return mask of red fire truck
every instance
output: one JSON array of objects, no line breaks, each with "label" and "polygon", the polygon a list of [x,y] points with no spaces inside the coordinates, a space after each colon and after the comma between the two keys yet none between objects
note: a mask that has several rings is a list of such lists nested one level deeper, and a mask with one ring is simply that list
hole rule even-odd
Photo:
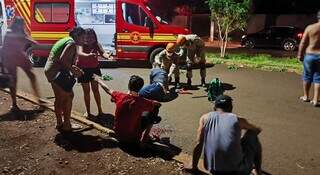
[{"label": "red fire truck", "polygon": [[[138,60],[153,61],[155,55],[163,49],[168,42],[175,42],[176,38],[178,34],[186,34],[190,31],[182,27],[177,27],[169,25],[158,16],[155,16],[148,6],[148,0],[53,0],[4,0],[2,14],[4,22],[9,26],[12,20],[16,16],[20,16],[24,18],[26,22],[26,29],[35,40],[39,42],[39,46],[29,49],[29,57],[32,63],[37,64],[43,64],[48,54],[53,43],[63,37],[68,35],[68,31],[77,25],[87,28],[94,28],[98,35],[99,41],[105,49],[113,51],[116,60]],[[2,25],[4,31],[6,26]]]},{"label": "red fire truck", "polygon": [[16,16],[20,16],[25,20],[26,26],[26,30],[31,36],[34,39],[40,44],[32,48],[28,49],[28,54],[31,62],[35,64],[43,64],[45,61],[45,59],[48,55],[52,45],[58,40],[68,35],[68,30],[72,29],[75,25],[74,14],[74,1],[66,0],[3,0],[1,4],[3,8],[2,13],[3,21],[5,25],[2,29],[4,34],[6,29],[10,25],[12,21]]}]

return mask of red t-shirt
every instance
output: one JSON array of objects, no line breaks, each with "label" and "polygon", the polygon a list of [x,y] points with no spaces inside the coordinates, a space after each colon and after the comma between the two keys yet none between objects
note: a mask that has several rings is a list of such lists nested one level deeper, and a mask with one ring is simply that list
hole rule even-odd
[{"label": "red t-shirt", "polygon": [[[98,60],[98,56],[90,56],[91,57],[78,56],[78,58],[76,64],[78,67],[83,68],[97,68],[99,63]],[[99,48],[97,47],[91,47],[84,45],[83,48],[83,52],[88,54],[91,53],[96,53],[98,55],[99,53]]]},{"label": "red t-shirt", "polygon": [[116,104],[115,118],[114,127],[115,132],[119,140],[119,141],[124,142],[131,142],[129,143],[139,142],[141,138],[143,130],[141,128],[141,123],[142,113],[146,111],[152,111],[154,107],[154,102],[150,100],[148,100],[142,97],[141,97],[114,91],[111,96]]}]

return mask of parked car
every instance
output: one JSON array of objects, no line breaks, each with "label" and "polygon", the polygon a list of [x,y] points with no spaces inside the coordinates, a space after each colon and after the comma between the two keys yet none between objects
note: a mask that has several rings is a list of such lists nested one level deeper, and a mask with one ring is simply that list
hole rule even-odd
[{"label": "parked car", "polygon": [[287,51],[293,51],[297,49],[303,35],[303,30],[300,29],[295,27],[289,26],[272,26],[256,33],[247,34],[242,36],[241,45],[247,48],[264,47],[280,47]]}]

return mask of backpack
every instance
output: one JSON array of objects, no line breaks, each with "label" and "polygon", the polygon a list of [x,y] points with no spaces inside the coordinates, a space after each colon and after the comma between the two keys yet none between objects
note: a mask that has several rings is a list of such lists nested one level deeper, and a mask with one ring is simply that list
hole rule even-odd
[{"label": "backpack", "polygon": [[220,78],[216,78],[212,80],[211,80],[208,87],[208,100],[210,101],[214,101],[219,95],[223,95],[224,91],[222,84],[222,82],[218,79]]}]

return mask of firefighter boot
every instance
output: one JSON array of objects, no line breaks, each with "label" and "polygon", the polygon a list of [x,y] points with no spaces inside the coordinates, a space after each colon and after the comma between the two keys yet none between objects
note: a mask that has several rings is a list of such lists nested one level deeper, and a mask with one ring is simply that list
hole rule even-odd
[{"label": "firefighter boot", "polygon": [[206,85],[205,78],[201,78],[201,85],[202,87],[206,87]]},{"label": "firefighter boot", "polygon": [[191,78],[188,78],[187,81],[187,88],[191,88],[192,87],[192,83]]},{"label": "firefighter boot", "polygon": [[175,88],[177,89],[181,89],[180,80],[180,78],[175,78]]}]

